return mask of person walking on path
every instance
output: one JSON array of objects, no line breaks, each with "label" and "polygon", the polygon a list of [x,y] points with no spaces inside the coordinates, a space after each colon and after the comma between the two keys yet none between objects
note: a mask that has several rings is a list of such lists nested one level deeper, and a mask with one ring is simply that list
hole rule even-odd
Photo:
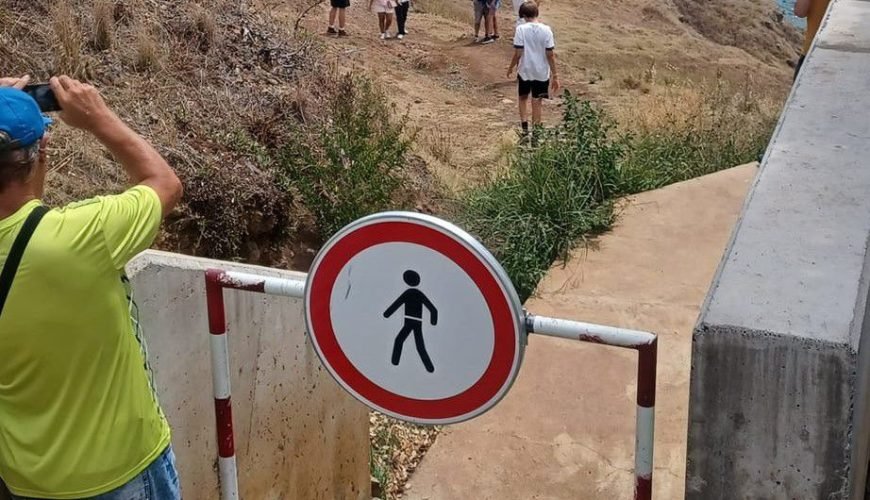
[{"label": "person walking on path", "polygon": [[399,39],[403,39],[407,35],[406,26],[407,18],[410,7],[410,0],[399,0],[395,9],[398,30],[397,37]]},{"label": "person walking on path", "polygon": [[369,9],[377,14],[378,18],[380,33],[380,38],[384,40],[392,38],[389,30],[392,24],[395,7],[393,0],[369,0]]},{"label": "person walking on path", "polygon": [[[336,35],[342,37],[349,36],[345,28],[346,24],[346,10],[350,5],[350,0],[330,0],[331,9],[329,15],[329,26],[327,30],[327,34]],[[338,26],[336,29],[336,17],[338,21]]]},{"label": "person walking on path", "polygon": [[[487,5],[486,0],[472,0],[474,11],[474,43],[480,43],[485,39],[480,37],[480,29],[482,23],[486,17],[487,11]],[[486,34],[487,38],[489,34],[487,30]]]},{"label": "person walking on path", "polygon": [[524,22],[516,27],[514,39],[514,53],[507,72],[508,79],[517,68],[518,104],[522,130],[525,136],[529,133],[529,119],[528,106],[531,95],[531,115],[533,126],[540,126],[542,122],[542,100],[549,97],[550,88],[555,94],[560,88],[556,64],[554,35],[550,27],[538,21],[539,10],[537,4],[528,0],[520,8],[520,14]]},{"label": "person walking on path", "polygon": [[15,499],[34,498],[46,499],[95,498],[103,500],[180,500],[181,495],[168,424],[154,390],[136,306],[123,268],[137,254],[151,246],[165,216],[175,208],[182,194],[182,184],[168,164],[147,141],[125,125],[107,106],[96,89],[65,76],[51,79],[50,85],[62,109],[60,120],[93,136],[121,163],[133,187],[121,194],[102,196],[49,210],[41,201],[48,164],[46,127],[52,122],[42,114],[35,100],[21,90],[29,78],[0,78],[0,289],[0,426],[0,476]]},{"label": "person walking on path", "polygon": [[486,4],[485,21],[486,36],[481,43],[488,44],[496,42],[500,37],[498,27],[497,13],[501,3],[501,0],[485,0]]},{"label": "person walking on path", "polygon": [[830,0],[797,0],[795,4],[794,11],[795,15],[800,18],[806,18],[807,22],[807,27],[805,33],[804,42],[801,50],[801,54],[795,67],[794,75],[794,79],[796,79],[804,62],[805,58],[808,53],[830,3]]}]

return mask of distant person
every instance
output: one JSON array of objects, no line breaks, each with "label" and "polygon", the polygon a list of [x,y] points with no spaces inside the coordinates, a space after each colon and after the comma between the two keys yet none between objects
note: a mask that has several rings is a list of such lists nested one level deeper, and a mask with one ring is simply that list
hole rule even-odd
[{"label": "distant person", "polygon": [[501,4],[501,0],[485,0],[486,4],[485,23],[486,37],[482,40],[481,44],[488,44],[496,42],[500,37],[499,33],[497,16],[498,10]]},{"label": "distant person", "polygon": [[[346,37],[348,34],[345,28],[346,24],[346,10],[350,5],[350,0],[330,0],[331,7],[329,17],[329,26],[327,30],[327,34],[336,35],[340,37]],[[337,18],[338,22],[338,28],[335,24]]]},{"label": "distant person", "polygon": [[816,34],[820,26],[829,4],[831,0],[797,0],[794,8],[794,12],[797,17],[807,19],[807,26],[804,39],[804,43],[802,47],[801,54],[795,67],[794,76],[795,80],[811,47]]},{"label": "distant person", "polygon": [[560,88],[556,64],[554,35],[550,27],[538,21],[539,9],[535,2],[527,1],[520,7],[519,13],[524,22],[516,27],[513,44],[515,49],[507,74],[509,79],[517,67],[518,97],[518,105],[523,135],[529,134],[529,122],[528,106],[531,95],[532,126],[540,126],[542,122],[542,100],[549,97],[550,88],[555,94]]},{"label": "distant person", "polygon": [[[481,25],[487,13],[487,7],[486,0],[472,0],[474,11],[474,42],[479,43],[485,39],[480,37],[480,31]],[[487,31],[487,37],[489,34]]]},{"label": "distant person", "polygon": [[392,24],[395,7],[394,0],[369,0],[369,9],[376,13],[378,17],[380,32],[380,38],[384,40],[392,38],[389,30]]},{"label": "distant person", "polygon": [[29,78],[0,80],[0,266],[0,348],[4,359],[0,366],[0,475],[15,499],[98,498],[102,500],[179,500],[181,495],[168,424],[154,390],[138,316],[124,268],[133,257],[152,245],[164,217],[174,209],[182,194],[181,182],[166,162],[148,142],[129,128],[109,109],[95,88],[64,76],[51,79],[51,88],[63,110],[59,117],[67,124],[94,136],[119,161],[133,187],[121,194],[100,196],[49,210],[42,202],[49,163],[47,126],[51,123],[30,96],[20,90]]},{"label": "distant person", "polygon": [[524,22],[522,17],[520,16],[519,11],[520,7],[521,7],[525,0],[512,0],[512,4],[514,9],[514,13],[516,18],[515,23],[515,27]]},{"label": "distant person", "polygon": [[407,32],[406,28],[407,18],[411,6],[410,0],[398,0],[397,6],[395,8],[398,32],[396,37],[400,40],[407,36]]}]

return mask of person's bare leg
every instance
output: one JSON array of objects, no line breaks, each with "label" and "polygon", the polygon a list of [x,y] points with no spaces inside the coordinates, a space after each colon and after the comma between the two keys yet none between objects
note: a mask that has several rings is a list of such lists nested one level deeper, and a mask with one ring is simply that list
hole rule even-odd
[{"label": "person's bare leg", "polygon": [[384,13],[378,13],[377,16],[378,14],[379,29],[381,34],[385,33],[385,20],[386,14]]},{"label": "person's bare leg", "polygon": [[531,103],[532,113],[532,122],[535,127],[541,125],[542,119],[542,99],[534,98]]},{"label": "person's bare leg", "polygon": [[498,22],[496,13],[493,13],[493,35],[495,36],[499,36]]},{"label": "person's bare leg", "polygon": [[529,96],[520,96],[518,100],[518,106],[521,123],[528,123],[528,106]]},{"label": "person's bare leg", "polygon": [[485,16],[485,34],[487,37],[491,36],[493,32],[492,29],[493,25],[492,24],[493,16],[488,12]]},{"label": "person's bare leg", "polygon": [[339,30],[343,30],[345,29],[346,17],[346,9],[344,8],[340,8],[342,9],[338,9],[338,16]]},{"label": "person's bare leg", "polygon": [[390,28],[392,24],[393,19],[393,15],[388,13],[386,14],[385,15],[385,24],[384,31],[386,34]]},{"label": "person's bare leg", "polygon": [[330,11],[329,16],[329,26],[334,28],[335,24],[336,16],[338,9],[333,7]]}]

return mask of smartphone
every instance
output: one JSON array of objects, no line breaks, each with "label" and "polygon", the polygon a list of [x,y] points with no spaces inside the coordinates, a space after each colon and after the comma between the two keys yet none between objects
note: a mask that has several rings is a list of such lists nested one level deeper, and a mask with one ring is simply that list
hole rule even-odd
[{"label": "smartphone", "polygon": [[22,90],[33,98],[37,103],[42,112],[54,112],[62,110],[53,91],[48,84],[35,84],[25,86]]}]

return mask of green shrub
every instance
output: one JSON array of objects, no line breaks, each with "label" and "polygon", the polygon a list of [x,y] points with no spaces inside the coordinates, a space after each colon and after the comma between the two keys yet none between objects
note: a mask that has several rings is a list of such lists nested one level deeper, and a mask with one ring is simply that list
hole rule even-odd
[{"label": "green shrub", "polygon": [[620,187],[618,162],[624,153],[623,142],[613,138],[613,124],[600,109],[569,95],[566,99],[562,122],[555,128],[536,132],[539,143],[536,148],[519,148],[511,159],[508,170],[488,184],[470,191],[463,197],[460,218],[463,224],[481,239],[502,263],[523,299],[528,297],[554,260],[565,255],[583,235],[609,228],[613,215],[611,200]]},{"label": "green shrub", "polygon": [[313,127],[315,131],[304,134],[308,138],[285,147],[280,162],[288,187],[298,189],[304,204],[314,217],[317,228],[322,238],[327,238],[347,224],[363,216],[393,207],[397,199],[397,192],[402,180],[402,174],[413,139],[407,132],[406,117],[398,118],[386,95],[367,78],[346,75],[337,77],[336,86],[327,93],[328,119]]}]

